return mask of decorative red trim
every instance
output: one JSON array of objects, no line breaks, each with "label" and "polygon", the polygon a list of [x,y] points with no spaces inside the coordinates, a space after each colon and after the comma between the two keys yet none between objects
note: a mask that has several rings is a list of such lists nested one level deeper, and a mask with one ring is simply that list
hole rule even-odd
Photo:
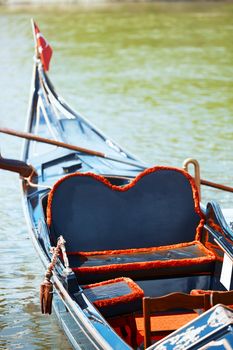
[{"label": "decorative red trim", "polygon": [[209,295],[214,291],[210,290],[206,290],[195,289],[191,290],[190,294],[193,295],[205,295],[205,294]]},{"label": "decorative red trim", "polygon": [[67,252],[67,255],[71,256],[72,255],[76,255],[85,257],[99,255],[115,255],[126,254],[141,253],[154,252],[164,250],[168,250],[177,249],[194,245],[198,245],[200,249],[204,252],[205,255],[209,252],[203,245],[200,241],[193,241],[191,242],[186,242],[177,244],[162,246],[146,248],[139,248],[116,250],[93,251],[87,252]]},{"label": "decorative red trim", "polygon": [[[188,246],[192,243],[198,244],[200,249],[203,251],[204,256],[195,258],[183,259],[173,259],[161,261],[161,260],[146,262],[137,262],[121,264],[116,264],[106,265],[87,267],[74,267],[72,271],[78,271],[79,274],[93,273],[97,273],[121,271],[143,270],[154,269],[169,267],[173,267],[180,266],[178,267],[193,265],[197,265],[211,262],[216,260],[215,254],[207,249],[199,242],[194,241],[190,243],[185,244]],[[183,242],[181,245],[177,244],[176,247],[184,247],[185,245]],[[152,248],[152,250],[157,250],[157,248]],[[158,251],[162,247],[158,247]],[[149,247],[147,251],[151,251]],[[115,255],[117,251],[113,251]],[[110,253],[111,255],[111,250]]]},{"label": "decorative red trim", "polygon": [[[113,185],[104,177],[90,172],[86,173],[75,173],[67,175],[58,180],[54,185],[48,196],[47,215],[47,222],[50,227],[52,220],[52,204],[53,196],[55,192],[61,183],[71,177],[82,176],[91,177],[101,182],[105,185],[111,189],[116,191],[123,192],[127,191],[131,188],[142,178],[148,174],[158,171],[169,170],[173,170],[178,172],[184,175],[188,180],[192,188],[195,211],[203,220],[204,216],[200,208],[200,203],[198,191],[194,180],[190,174],[182,169],[174,167],[164,166],[156,166],[145,170],[134,178],[130,183],[120,187],[120,186]],[[198,239],[198,237],[195,238]]]},{"label": "decorative red trim", "polygon": [[196,231],[195,240],[200,241],[202,236],[202,231],[205,223],[205,219],[202,217],[200,221],[198,227],[197,225]]},{"label": "decorative red trim", "polygon": [[209,255],[205,257],[199,258],[187,259],[177,260],[173,260],[159,261],[161,260],[150,262],[133,263],[119,264],[115,264],[104,266],[82,267],[73,267],[72,270],[74,271],[78,271],[79,275],[89,273],[99,273],[108,272],[125,271],[146,270],[157,269],[161,268],[170,267],[178,267],[198,265],[215,261],[215,258]]},{"label": "decorative red trim", "polygon": [[[220,254],[222,251],[220,247],[218,245],[208,241],[207,240],[204,244],[205,246],[208,250],[213,252],[213,254],[215,254],[216,261],[218,261],[222,262],[223,260],[223,256],[221,255]],[[218,253],[219,251],[220,253]]]},{"label": "decorative red trim", "polygon": [[130,287],[131,291],[130,293],[124,295],[119,297],[115,297],[108,299],[103,299],[92,302],[98,307],[101,308],[110,306],[122,303],[128,303],[137,299],[141,299],[144,297],[144,293],[142,289],[132,280],[129,278],[124,277],[120,277],[120,278],[113,279],[93,284],[86,285],[83,289],[88,289],[115,283],[124,282]]}]

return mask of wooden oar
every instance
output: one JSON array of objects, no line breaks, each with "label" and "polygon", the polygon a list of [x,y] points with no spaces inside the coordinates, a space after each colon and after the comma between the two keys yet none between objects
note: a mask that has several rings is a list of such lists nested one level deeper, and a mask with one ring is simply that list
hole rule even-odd
[{"label": "wooden oar", "polygon": [[135,161],[129,161],[119,158],[111,157],[101,152],[96,151],[88,149],[74,145],[69,144],[59,141],[49,139],[38,136],[31,133],[23,132],[7,128],[0,128],[0,132],[2,133],[11,135],[22,138],[52,145],[56,146],[87,154],[95,156],[122,163],[129,165],[138,167],[145,170],[145,166],[139,164]]},{"label": "wooden oar", "polygon": [[233,194],[233,188],[229,186],[224,185],[212,182],[207,180],[201,179],[201,184],[207,186],[211,187],[225,191],[232,192]]},{"label": "wooden oar", "polygon": [[[68,149],[95,156],[122,163],[129,165],[140,167],[140,168],[145,169],[145,167],[144,166],[132,161],[127,161],[123,159],[111,157],[101,152],[96,151],[69,144],[60,141],[52,140],[35,135],[30,133],[17,131],[12,129],[6,128],[0,128],[0,132],[18,137],[43,143],[49,144]],[[207,186],[226,191],[233,193],[233,187],[228,186],[212,182],[207,180],[201,179],[201,184]]]}]

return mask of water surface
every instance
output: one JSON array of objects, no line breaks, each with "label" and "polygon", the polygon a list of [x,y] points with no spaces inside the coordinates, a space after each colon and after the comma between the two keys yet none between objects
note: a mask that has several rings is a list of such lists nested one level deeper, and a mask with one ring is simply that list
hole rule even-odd
[{"label": "water surface", "polygon": [[[226,184],[232,185],[233,163],[232,155],[233,143],[233,47],[232,43],[233,25],[233,4],[221,2],[170,3],[118,4],[75,7],[38,7],[30,8],[0,7],[0,104],[1,108],[0,119],[1,126],[24,129],[32,70],[33,42],[29,20],[33,16],[54,48],[50,76],[59,93],[75,108],[81,112],[108,135],[124,147],[150,164],[156,164],[181,166],[184,158],[195,157],[200,161],[202,178]],[[17,175],[0,171],[1,204],[0,209],[1,226],[0,235],[0,349],[71,349],[54,316],[50,317],[41,316],[39,304],[39,286],[43,276],[42,269],[28,236],[20,200],[20,188]],[[1,153],[7,157],[20,157],[21,141],[1,134]],[[205,189],[203,193],[203,202],[213,197],[225,207],[232,207],[233,195]]]}]

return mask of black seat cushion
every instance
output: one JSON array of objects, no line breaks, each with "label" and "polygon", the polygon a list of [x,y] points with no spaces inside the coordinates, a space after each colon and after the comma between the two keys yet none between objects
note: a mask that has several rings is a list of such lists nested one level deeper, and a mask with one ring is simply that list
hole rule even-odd
[{"label": "black seat cushion", "polygon": [[78,276],[79,280],[83,283],[95,282],[117,277],[124,275],[134,279],[159,277],[169,275],[187,275],[211,272],[214,267],[215,255],[204,247],[199,241],[195,241],[187,243],[179,244],[171,246],[165,246],[153,248],[135,249],[129,250],[120,250],[99,252],[77,253],[68,253],[70,265],[73,270]]},{"label": "black seat cushion", "polygon": [[138,311],[142,309],[142,299],[144,295],[143,291],[135,282],[128,278],[122,277],[117,279],[109,280],[104,282],[87,285],[83,287],[84,293],[88,298],[100,311],[105,317],[114,317],[123,314],[129,314]]}]

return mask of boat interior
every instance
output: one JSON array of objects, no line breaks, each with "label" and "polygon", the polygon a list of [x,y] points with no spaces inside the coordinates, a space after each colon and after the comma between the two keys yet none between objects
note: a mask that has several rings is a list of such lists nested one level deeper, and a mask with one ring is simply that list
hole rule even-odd
[{"label": "boat interior", "polygon": [[[220,281],[224,250],[215,235],[218,231],[226,242],[231,240],[226,228],[226,223],[219,220],[217,203],[209,203],[205,212],[201,209],[198,190],[192,176],[180,168],[157,166],[144,171],[131,181],[123,177],[105,177],[91,173],[75,173],[66,175],[57,182],[47,196],[43,198],[43,206],[49,229],[51,245],[56,245],[58,237],[62,234],[66,242],[66,250],[70,266],[76,276],[77,281],[86,296],[121,337],[133,348],[146,348],[153,342],[164,337],[176,329],[196,318],[202,311],[211,308],[215,303],[233,304],[233,294],[224,287]],[[74,290],[73,299],[77,297]]]}]

